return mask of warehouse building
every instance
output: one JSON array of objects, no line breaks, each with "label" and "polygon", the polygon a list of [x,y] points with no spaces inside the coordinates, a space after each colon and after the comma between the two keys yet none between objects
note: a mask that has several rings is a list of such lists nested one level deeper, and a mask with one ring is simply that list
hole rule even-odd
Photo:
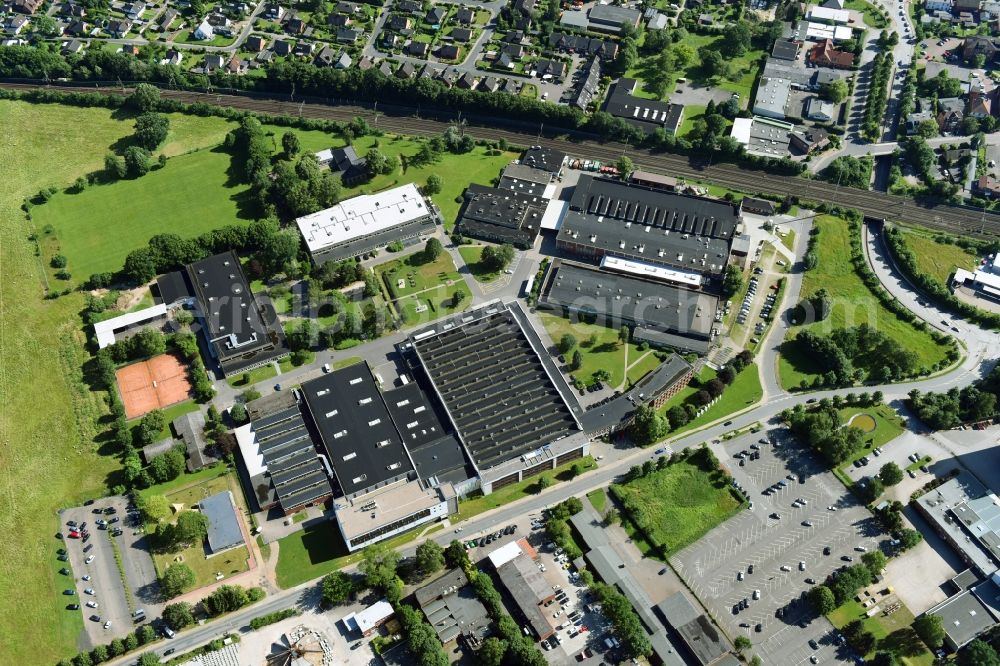
[{"label": "warehouse building", "polygon": [[625,273],[616,273],[569,261],[554,259],[546,275],[538,297],[538,307],[554,310],[567,317],[617,328],[624,324],[633,329],[636,339],[698,353],[706,353],[711,339],[713,324],[719,298],[708,293],[665,282]]},{"label": "warehouse building", "polygon": [[353,258],[394,242],[411,239],[434,231],[436,225],[440,220],[440,214],[432,203],[423,197],[414,183],[369,195],[360,195],[341,202],[332,207],[298,218],[296,222],[313,260],[316,264]]},{"label": "warehouse building", "polygon": [[579,179],[556,239],[559,249],[595,260],[609,256],[669,267],[711,277],[721,277],[728,259],[730,245],[741,224],[738,205],[725,201],[676,193],[583,174]]},{"label": "warehouse building", "polygon": [[555,599],[556,592],[546,580],[537,563],[538,555],[523,537],[507,544],[491,552],[488,557],[504,586],[513,599],[518,609],[537,640],[545,640],[554,634],[554,628],[548,619],[545,608]]},{"label": "warehouse building", "polygon": [[267,364],[289,353],[282,328],[272,304],[265,295],[254,296],[237,255],[232,250],[191,263],[182,271],[176,271],[160,277],[156,282],[162,303],[168,307],[180,305],[194,309],[210,354],[227,376]]},{"label": "warehouse building", "polygon": [[433,628],[440,642],[445,646],[452,644],[460,638],[474,650],[489,633],[490,620],[487,611],[472,588],[466,575],[461,568],[454,568],[415,592],[415,598],[428,622]]},{"label": "warehouse building", "polygon": [[620,118],[648,134],[662,128],[667,134],[674,135],[679,129],[683,119],[683,105],[633,96],[639,81],[629,78],[621,78],[610,87],[603,109],[611,115]]},{"label": "warehouse building", "polygon": [[548,201],[539,194],[518,191],[514,189],[494,188],[472,184],[465,190],[463,205],[456,224],[456,231],[464,236],[497,243],[508,243],[522,249],[531,247],[539,232]]},{"label": "warehouse building", "polygon": [[508,305],[495,301],[437,323],[410,336],[409,343],[436,396],[442,404],[458,438],[474,467],[484,493],[529,477],[586,454],[590,442],[565,397],[570,390],[551,360],[517,303]]},{"label": "warehouse building", "polygon": [[919,497],[916,501],[917,508],[972,569],[981,577],[991,576],[1000,566],[1000,500],[968,473],[963,473]]}]

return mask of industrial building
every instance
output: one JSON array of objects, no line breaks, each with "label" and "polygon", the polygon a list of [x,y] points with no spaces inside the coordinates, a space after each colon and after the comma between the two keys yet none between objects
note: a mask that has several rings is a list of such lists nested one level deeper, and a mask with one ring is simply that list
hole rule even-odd
[{"label": "industrial building", "polygon": [[360,195],[341,202],[332,207],[298,218],[296,222],[314,262],[320,263],[350,259],[397,241],[408,240],[433,231],[440,218],[439,212],[419,191],[414,183],[368,195]]},{"label": "industrial building", "polygon": [[496,243],[508,243],[522,249],[531,247],[539,232],[548,201],[542,194],[472,184],[465,190],[463,204],[456,223],[456,231],[465,236]]},{"label": "industrial building", "polygon": [[441,321],[410,335],[409,344],[415,355],[414,363],[425,373],[435,395],[442,404],[458,438],[474,467],[484,493],[531,476],[586,454],[589,442],[563,393],[570,390],[552,363],[517,303],[508,305],[495,301]]},{"label": "industrial building", "polygon": [[421,610],[442,644],[447,646],[460,638],[474,650],[481,642],[489,633],[490,618],[487,611],[472,588],[466,575],[461,568],[455,568],[423,587],[416,590],[414,596]]},{"label": "industrial building", "polygon": [[682,641],[695,661],[702,666],[713,663],[729,652],[729,643],[712,621],[706,614],[695,609],[682,591],[677,591],[656,606],[656,610],[662,615],[668,625]]},{"label": "industrial building", "polygon": [[[556,311],[564,316],[614,327],[626,325],[635,330],[636,338],[687,351],[706,352],[711,338],[715,314],[718,307],[718,297],[696,289],[701,286],[701,275],[683,274],[643,264],[616,261],[614,257],[605,257],[604,270],[555,258],[547,272],[539,294],[538,306]],[[685,286],[681,279],[690,276],[692,284]]]},{"label": "industrial building", "polygon": [[518,609],[537,640],[546,640],[555,633],[545,609],[555,598],[556,592],[546,579],[536,562],[538,555],[525,538],[507,544],[491,552],[488,557],[502,583],[514,601]]},{"label": "industrial building", "polygon": [[191,263],[182,271],[176,271],[160,277],[156,283],[162,303],[168,307],[179,305],[193,308],[207,343],[208,351],[226,376],[236,374],[271,362],[289,353],[282,328],[272,304],[266,296],[253,294],[238,257],[232,250]]},{"label": "industrial building", "polygon": [[961,556],[966,563],[981,577],[992,576],[1000,567],[1000,500],[967,472],[961,472],[958,476],[919,497],[916,501],[917,508],[938,532]]},{"label": "industrial building", "polygon": [[660,129],[672,135],[678,131],[682,122],[684,106],[677,104],[633,96],[639,81],[629,78],[621,78],[610,87],[603,109],[611,115],[622,119],[647,133]]},{"label": "industrial building", "polygon": [[556,237],[557,246],[562,250],[595,260],[610,256],[668,267],[709,277],[721,277],[727,262],[732,240],[738,233],[741,223],[739,208],[736,204],[720,200],[676,193],[599,177],[584,173],[579,179]]}]

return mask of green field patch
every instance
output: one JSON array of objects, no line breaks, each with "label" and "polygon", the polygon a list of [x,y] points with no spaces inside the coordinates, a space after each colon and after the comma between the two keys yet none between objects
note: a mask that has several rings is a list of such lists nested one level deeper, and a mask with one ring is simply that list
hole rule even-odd
[{"label": "green field patch", "polygon": [[[469,288],[457,270],[451,257],[447,252],[442,252],[433,262],[424,262],[421,252],[375,267],[377,275],[395,302],[396,308],[406,326],[429,321],[470,307],[472,300]],[[455,307],[454,296],[457,291],[465,295]]]},{"label": "green field patch", "polygon": [[587,494],[588,499],[598,514],[603,515],[607,501],[607,496],[604,489],[603,488],[592,491]]},{"label": "green field patch", "polygon": [[[915,617],[905,605],[889,615],[880,612],[869,618],[865,608],[857,601],[852,599],[826,616],[838,631],[854,620],[861,620],[865,629],[873,634],[877,640],[875,651],[886,650],[894,653],[906,666],[931,666],[934,662],[934,656],[924,645],[910,628]],[[865,659],[869,659],[874,655],[868,654]]]},{"label": "green field patch", "polygon": [[277,375],[277,371],[272,363],[265,365],[240,374],[228,377],[227,381],[232,388],[246,388],[255,384],[272,378]]},{"label": "green field patch", "polygon": [[626,483],[612,485],[612,495],[620,504],[626,529],[637,542],[646,555],[660,559],[672,555],[700,538],[711,529],[739,512],[744,504],[730,487],[726,476],[717,469],[712,469],[706,450],[696,450],[690,457],[673,462],[663,469]]},{"label": "green field patch", "polygon": [[957,245],[937,242],[933,237],[919,231],[903,228],[904,236],[904,241],[913,254],[917,266],[921,273],[934,277],[942,284],[948,284],[949,279],[957,267],[971,271],[977,267],[978,257],[974,254]]},{"label": "green field patch", "polygon": [[457,248],[469,271],[478,282],[483,283],[488,283],[497,280],[501,273],[499,270],[490,270],[481,264],[481,256],[485,246],[483,245],[464,245]]},{"label": "green field patch", "polygon": [[687,424],[676,430],[671,432],[671,436],[676,436],[703,426],[745,409],[760,401],[763,395],[758,369],[755,363],[750,363],[736,377],[731,385],[727,386],[717,402],[711,406],[700,416],[694,418]]},{"label": "green field patch", "polygon": [[[582,366],[571,374],[574,378],[586,384],[592,383],[594,373],[603,368],[611,375],[607,384],[613,388],[620,386],[625,381],[626,347],[619,339],[619,331],[602,325],[571,321],[565,318],[540,312],[541,320],[553,342],[558,344],[564,334],[570,334],[577,339],[577,345],[564,356],[567,365],[571,361],[574,351],[579,350],[582,357]],[[635,344],[627,344],[629,362],[639,359],[645,353],[639,351]]]},{"label": "green field patch", "polygon": [[851,234],[846,221],[827,215],[816,217],[814,222],[820,234],[816,247],[818,266],[804,273],[800,299],[806,300],[822,288],[826,289],[832,302],[831,314],[826,320],[791,327],[779,355],[779,375],[782,386],[787,389],[799,388],[803,380],[810,384],[818,375],[820,370],[812,359],[802,354],[793,339],[801,330],[809,330],[818,335],[827,335],[835,329],[853,327],[865,323],[895,340],[902,348],[917,354],[918,366],[931,367],[946,358],[947,348],[934,342],[929,332],[916,329],[913,325],[899,319],[876,299],[855,271],[851,262],[850,241]]}]

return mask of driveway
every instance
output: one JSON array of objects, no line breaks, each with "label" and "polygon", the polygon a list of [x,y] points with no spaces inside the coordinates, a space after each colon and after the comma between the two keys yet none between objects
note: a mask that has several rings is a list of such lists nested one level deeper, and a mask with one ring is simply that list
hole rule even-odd
[{"label": "driveway", "polygon": [[[812,586],[804,581],[809,578],[821,581],[844,563],[840,557],[858,555],[855,546],[875,547],[873,522],[867,510],[859,504],[809,450],[783,429],[741,436],[715,447],[724,466],[731,468],[734,479],[743,486],[755,506],[710,531],[707,535],[670,559],[673,566],[730,637],[746,635],[767,664],[796,664],[805,662],[815,653],[822,663],[850,663],[846,654],[837,653],[830,635],[832,628],[826,618],[815,618],[802,595]],[[759,447],[760,459],[739,465],[736,453],[754,451],[752,444]],[[758,440],[764,434],[773,439],[775,445],[761,445]],[[749,606],[735,614],[733,607],[745,598]],[[779,490],[763,492],[781,480],[787,485]],[[822,645],[817,652],[808,647],[808,640],[815,640]],[[806,506],[792,506],[798,498],[806,500]],[[831,547],[830,555],[823,555],[824,547]]]}]

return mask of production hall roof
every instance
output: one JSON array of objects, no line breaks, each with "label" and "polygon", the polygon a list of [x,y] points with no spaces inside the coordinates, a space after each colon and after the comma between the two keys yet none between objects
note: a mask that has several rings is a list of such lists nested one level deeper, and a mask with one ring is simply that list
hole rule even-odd
[{"label": "production hall roof", "polygon": [[477,469],[481,471],[534,451],[579,429],[579,425],[539,357],[540,352],[534,348],[512,312],[501,303],[496,302],[411,335],[410,342]]},{"label": "production hall roof", "polygon": [[473,236],[484,236],[517,245],[531,245],[539,232],[548,201],[540,195],[500,188],[493,188],[471,183],[465,192],[464,202],[457,224],[465,234]]},{"label": "production hall roof", "polygon": [[369,367],[366,363],[359,363],[332,372],[303,384],[302,393],[344,494],[350,495],[406,475],[413,467]]},{"label": "production hall roof", "polygon": [[583,174],[579,179],[557,238],[560,242],[588,248],[597,254],[610,254],[657,264],[666,264],[705,273],[720,273],[724,270],[729,252],[729,245],[735,234],[740,221],[738,206],[724,201],[676,193]]}]

